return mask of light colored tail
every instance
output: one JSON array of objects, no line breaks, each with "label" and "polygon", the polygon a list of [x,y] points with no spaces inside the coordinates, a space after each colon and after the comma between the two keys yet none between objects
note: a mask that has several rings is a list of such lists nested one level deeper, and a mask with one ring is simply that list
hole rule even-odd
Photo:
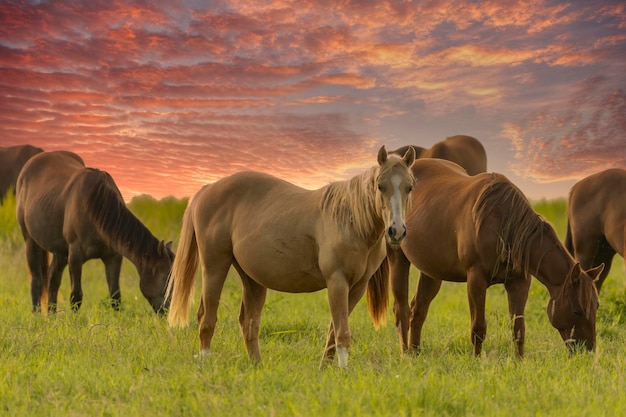
[{"label": "light colored tail", "polygon": [[194,280],[197,271],[199,260],[198,247],[193,223],[192,206],[193,200],[188,206],[185,212],[178,246],[173,265],[166,292],[166,300],[171,298],[171,302],[168,314],[168,322],[170,326],[186,326],[189,322],[189,312],[190,304],[193,298]]}]

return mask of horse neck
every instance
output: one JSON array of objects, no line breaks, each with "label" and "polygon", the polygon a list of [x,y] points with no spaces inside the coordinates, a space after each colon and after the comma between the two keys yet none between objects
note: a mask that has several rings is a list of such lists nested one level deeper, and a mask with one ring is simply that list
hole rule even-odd
[{"label": "horse neck", "polygon": [[552,231],[545,232],[540,236],[535,239],[540,240],[534,244],[530,253],[529,266],[531,268],[530,272],[546,287],[553,298],[557,297],[564,285],[570,272],[574,265],[574,261],[554,233]]}]

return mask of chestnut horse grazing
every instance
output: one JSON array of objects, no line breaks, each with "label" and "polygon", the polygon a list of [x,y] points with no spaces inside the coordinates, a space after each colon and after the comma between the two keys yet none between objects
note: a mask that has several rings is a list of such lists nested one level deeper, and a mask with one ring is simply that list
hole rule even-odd
[{"label": "chestnut horse grazing", "polygon": [[[530,285],[530,274],[534,275],[548,290],[550,297],[547,311],[550,322],[557,329],[568,346],[581,341],[589,350],[595,346],[595,323],[598,298],[593,281],[602,270],[601,266],[593,270],[584,272],[560,242],[553,228],[534,212],[524,195],[504,176],[493,173],[485,173],[470,177],[459,165],[440,159],[419,159],[413,164],[412,171],[416,181],[407,215],[407,235],[399,247],[388,251],[389,272],[391,277],[396,323],[403,350],[420,351],[421,331],[431,302],[437,294],[443,281],[466,282],[471,314],[471,337],[475,355],[479,355],[486,335],[485,300],[487,287],[503,282],[508,296],[509,312],[513,321],[513,335],[519,357],[524,355],[525,328],[524,313]],[[409,313],[407,304],[409,267],[413,263],[421,272],[416,294],[411,304],[410,339],[408,339]]]},{"label": "chestnut horse grazing", "polygon": [[471,175],[475,175],[487,171],[487,159],[485,150],[481,142],[473,137],[465,135],[455,135],[438,142],[428,149],[413,145],[404,146],[395,150],[390,152],[403,155],[409,147],[413,147],[416,153],[416,159],[429,158],[436,158],[445,159],[456,163],[461,166]]},{"label": "chestnut horse grazing", "polygon": [[17,178],[24,164],[33,156],[44,151],[40,148],[29,145],[16,145],[18,146],[0,147],[0,203],[2,203],[7,192],[11,189],[15,189]]},{"label": "chestnut horse grazing", "polygon": [[617,252],[625,259],[626,237],[626,170],[616,168],[610,169],[588,176],[574,185],[570,192],[568,206],[568,221],[566,241],[566,246],[570,252],[580,263],[583,268],[590,268],[604,263],[605,267],[599,278],[596,282],[596,286],[599,291],[610,270],[613,257]]},{"label": "chestnut horse grazing", "polygon": [[388,154],[383,146],[378,153],[378,166],[347,181],[332,183],[318,190],[307,190],[263,173],[241,172],[204,187],[198,192],[185,211],[179,245],[167,293],[172,299],[167,321],[172,325],[187,325],[196,271],[199,263],[202,267],[202,293],[198,313],[201,356],[208,355],[216,323],[218,306],[223,285],[232,264],[242,279],[243,292],[239,321],[249,358],[256,363],[262,362],[258,338],[261,313],[265,301],[267,288],[290,293],[313,292],[327,288],[331,319],[322,367],[332,363],[336,351],[340,368],[347,367],[351,335],[348,324],[348,316],[367,289],[370,313],[376,325],[384,317],[388,301],[388,278],[379,283],[377,271],[386,255],[386,239],[393,243],[400,243],[406,234],[404,219],[413,179],[409,169],[415,158],[412,148],[402,158]]},{"label": "chestnut horse grazing", "polygon": [[[25,240],[27,260],[31,275],[31,292],[33,311],[40,311],[47,298],[49,312],[56,312],[58,292],[64,268],[69,264],[71,283],[70,304],[74,310],[79,310],[83,297],[81,284],[82,264],[90,259],[99,258],[104,262],[109,292],[113,306],[117,308],[121,300],[119,278],[123,255],[132,261],[139,273],[141,291],[156,312],[162,312],[165,290],[173,256],[169,243],[157,240],[147,228],[128,210],[117,187],[109,174],[99,170],[86,167],[79,156],[69,151],[43,152],[30,159],[21,171],[17,181],[17,218]],[[48,251],[53,254],[52,264],[48,265]]]}]

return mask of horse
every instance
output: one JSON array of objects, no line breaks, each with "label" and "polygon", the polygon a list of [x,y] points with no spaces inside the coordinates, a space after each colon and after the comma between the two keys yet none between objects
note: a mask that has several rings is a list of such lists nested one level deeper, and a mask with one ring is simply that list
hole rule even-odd
[{"label": "horse", "polygon": [[11,190],[15,191],[16,181],[20,171],[26,162],[33,156],[44,151],[43,149],[29,145],[16,145],[18,146],[4,147],[0,147],[0,205],[4,200],[6,194]]},{"label": "horse", "polygon": [[603,263],[605,267],[596,284],[598,292],[609,273],[613,257],[617,253],[625,259],[626,237],[626,170],[617,168],[602,171],[584,178],[572,187],[569,194],[567,216],[568,221],[565,244],[569,251],[580,263],[583,268],[591,268]]},{"label": "horse", "polygon": [[481,142],[477,139],[473,137],[465,135],[454,135],[436,143],[430,148],[426,149],[415,145],[407,145],[390,152],[399,155],[403,155],[410,146],[415,150],[417,159],[426,158],[436,158],[449,160],[456,163],[464,168],[471,175],[475,175],[487,171],[487,159],[485,150]]},{"label": "horse", "polygon": [[[174,255],[171,249],[171,242],[159,241],[128,209],[113,179],[107,172],[87,167],[77,154],[67,151],[41,152],[26,163],[17,180],[17,219],[25,241],[27,261],[31,276],[32,312],[41,312],[47,302],[48,312],[55,313],[57,309],[57,297],[64,267],[69,264],[71,284],[70,306],[75,312],[81,307],[83,296],[81,282],[83,265],[87,260],[99,258],[104,264],[109,293],[113,307],[118,310],[121,302],[119,279],[123,257],[127,257],[136,267],[140,278],[140,289],[156,313],[163,313],[168,304],[164,297],[167,281]],[[48,263],[48,251],[53,254],[52,263]]]},{"label": "horse", "polygon": [[[442,159],[419,159],[413,163],[412,172],[416,180],[407,215],[407,235],[399,247],[388,250],[387,259],[394,301],[394,309],[402,352],[419,353],[422,329],[430,304],[438,292],[443,281],[466,282],[471,315],[471,339],[475,355],[480,355],[486,334],[485,306],[486,288],[497,283],[504,284],[508,299],[509,311],[513,324],[513,336],[519,358],[524,356],[525,328],[524,311],[528,296],[531,273],[546,287],[550,295],[548,318],[571,350],[580,344],[591,350],[595,344],[595,321],[598,304],[598,296],[593,281],[601,272],[602,266],[584,272],[560,242],[554,228],[536,214],[523,193],[502,174],[486,173],[471,176],[457,164]],[[412,263],[421,273],[416,293],[411,303],[409,324],[409,309],[407,305],[409,270]]]},{"label": "horse", "polygon": [[241,278],[243,291],[239,322],[249,359],[256,364],[261,363],[258,335],[262,310],[268,289],[291,293],[313,292],[327,288],[331,318],[321,369],[332,363],[336,354],[339,368],[347,367],[351,335],[348,324],[348,316],[367,290],[369,311],[376,326],[384,318],[388,301],[388,280],[378,281],[376,273],[385,257],[387,240],[395,244],[400,243],[406,234],[404,219],[413,181],[409,168],[414,160],[414,150],[410,150],[402,157],[388,155],[383,145],[377,155],[378,165],[350,180],[334,182],[316,190],[307,190],[265,173],[245,171],[237,173],[201,188],[186,209],[167,294],[171,299],[168,321],[171,326],[183,326],[189,323],[189,307],[193,294],[193,286],[198,264],[202,266],[202,293],[198,311],[200,356],[208,356],[217,320],[217,310],[223,285],[232,264]]}]

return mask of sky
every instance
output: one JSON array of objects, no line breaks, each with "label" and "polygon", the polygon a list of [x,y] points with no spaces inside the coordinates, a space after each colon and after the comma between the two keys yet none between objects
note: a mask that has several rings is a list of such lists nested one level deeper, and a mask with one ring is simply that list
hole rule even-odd
[{"label": "sky", "polygon": [[264,171],[311,190],[351,177],[375,165],[379,146],[392,150],[408,143],[427,148],[448,136],[463,134],[477,137],[487,149],[488,170],[506,175],[532,200],[565,197],[576,180],[609,167],[626,167],[626,2],[618,1],[488,1],[464,0],[448,1],[216,0],[90,1],[0,0],[0,147],[29,143],[47,150],[71,150],[82,156],[87,165],[110,172],[126,200],[146,193],[156,198],[192,196],[205,184],[242,170]]}]

